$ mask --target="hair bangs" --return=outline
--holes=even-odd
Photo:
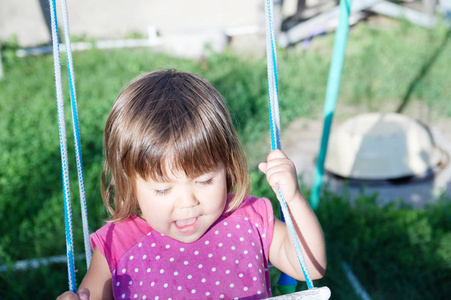
[[[146,147],[145,159],[142,163],[138,163],[136,171],[143,179],[150,178],[155,181],[167,181],[170,176],[182,171],[188,178],[195,178],[216,169],[221,162],[227,164],[228,159],[229,147],[223,131],[212,123],[199,116],[193,116],[197,111],[189,111],[178,117],[176,121],[170,122],[166,122],[167,128],[157,136],[153,136],[154,142],[152,147]]]

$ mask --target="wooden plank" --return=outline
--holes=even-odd
[[[420,12],[413,9],[397,5],[391,2],[386,1],[382,1],[376,4],[369,9],[376,13],[390,17],[400,19],[405,19],[414,24],[427,28],[433,28],[437,22],[436,18],[432,15],[425,13]]]
[[[309,37],[320,29],[324,29],[325,25],[331,20],[338,19],[340,10],[338,6],[327,12],[321,14],[299,24],[295,26],[286,32],[279,34],[278,45],[281,47],[286,47],[290,45],[298,42],[304,39]],[[355,0],[351,6],[351,13],[359,12],[368,8],[372,6],[381,1],[382,0]]]

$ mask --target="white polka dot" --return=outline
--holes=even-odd
[[[180,250],[182,253],[185,249],[184,248],[180,248]]]
[[[252,233],[251,228],[250,230],[249,228],[248,233]]]
[[[206,296],[209,296],[210,294],[210,292],[206,292]]]
[[[131,260],[133,260],[134,256],[133,255],[128,258]]]
[[[255,243],[254,242],[250,243],[253,245],[251,246],[255,246]]]
[[[267,236],[264,234],[262,234],[262,237],[265,238]]]
[[[192,289],[194,290],[191,290],[191,293],[194,294],[196,293],[196,290]]]
[[[122,297],[120,298],[124,299],[125,298],[125,294],[122,294]]]
[[[234,246],[232,246],[231,249],[234,250],[237,248]]]
[[[220,281],[216,281],[215,284],[218,285],[220,284]]]
[[[208,239],[206,242],[205,240],[205,245],[208,245],[209,243]]]
[[[215,232],[216,236],[219,232],[217,229]]]
[[[143,284],[143,282],[141,280],[139,285],[142,286]]]
[[[227,237],[231,237],[232,236],[229,232],[229,234],[227,234]]]
[[[243,274],[239,274],[239,276],[241,279],[244,275]]]
[[[221,294],[220,297],[221,299],[224,298],[224,294]]]
[[[170,261],[173,262],[174,260],[174,258],[170,258]]]
[[[255,226],[258,227],[259,227],[258,223],[255,223]]]
[[[221,243],[219,243],[218,246],[221,247],[224,245]]]
[[[133,283],[133,281],[129,281],[129,285],[132,285]]]
[[[230,287],[233,288],[234,286],[233,282],[232,284],[231,282]]]
[[[192,275],[188,275],[187,277],[188,279],[192,279]]]
[[[174,273],[174,276],[177,276],[178,274],[178,272],[176,270]]]
[[[230,274],[230,270],[226,270],[225,272],[226,274]]]
[[[259,273],[262,273],[261,269],[259,269]]]
[[[260,256],[256,255],[256,259],[260,258],[258,257]]]
[[[240,237],[240,241],[244,241],[244,238],[242,237]]]
[[[159,300],[159,296],[157,296],[153,299],[158,300]]]
[[[145,294],[142,298],[142,299],[146,299],[147,298]]]
[[[201,264],[199,264],[198,267],[200,269],[204,266]]]
[[[117,282],[116,286],[119,286],[120,284],[120,282]]]
[[[236,228],[239,229],[240,227],[240,225],[236,225]]]
[[[146,259],[147,257],[147,255],[143,255],[143,257],[141,258]]]
[[[168,286],[168,284],[166,282],[163,286],[165,287],[163,288],[167,288]]]
[[[199,251],[195,251],[194,254],[197,255],[199,254]]]
[[[238,264],[239,264],[239,260],[235,260],[235,263]]]
[[[138,247],[142,247],[142,243],[140,243],[139,242]]]
[[[260,295],[261,293],[261,291],[259,291],[256,293]]]
[[[155,257],[156,260],[159,260],[160,258],[159,254],[158,256]]]
[[[151,268],[148,268],[147,271],[148,273],[151,272]]]
[[[180,290],[183,288],[180,286],[178,286],[177,289]]]
[[[215,272],[216,270],[215,266],[214,268],[213,266],[212,271]]]
[[[255,277],[253,277],[253,281],[256,281],[258,279]]]
[[[248,287],[244,287],[243,290],[246,291],[248,290]]]
[[[169,243],[167,246],[166,244],[166,249],[169,249],[170,247]]]
[[[154,286],[155,284],[155,282],[153,282],[152,281],[151,286]]]
[[[206,281],[206,279],[204,278],[200,281],[203,283],[207,282]]]
[[[164,273],[164,269],[161,269],[160,272],[162,275]]]
[[[184,261],[184,265],[188,265],[190,263],[188,261]]]
[[[225,255],[224,257],[223,255],[222,260],[225,261],[226,259]]]
[[[246,216],[245,219],[246,221],[249,220]]]
[[[210,258],[214,255],[210,253],[208,256]]]
[[[222,223],[226,226],[227,224],[227,222]]]
[[[155,247],[156,245],[157,244],[153,243],[152,242],[151,247]]]
[[[136,294],[135,293],[134,298],[137,298],[139,296]]]
[[[246,250],[245,249],[244,254],[248,254],[248,251]]]
[[[136,267],[134,271],[137,272],[140,270],[137,268]]]
[[[125,273],[126,271],[125,267],[123,270],[122,268],[122,273]]]

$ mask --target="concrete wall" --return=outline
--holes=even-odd
[[[132,33],[147,35],[150,27],[155,27],[162,37],[176,37],[202,34],[216,32],[223,32],[228,29],[241,27],[258,28],[264,31],[264,0],[258,0],[134,0],[130,1],[122,0],[67,0],[71,35],[99,39],[121,39]],[[50,35],[45,16],[48,11],[48,0],[0,0],[0,40],[6,41],[10,36],[15,35],[20,45],[24,47],[29,47],[50,42]],[[56,7],[60,15],[59,0]],[[59,15],[60,28],[62,26],[62,19]]]

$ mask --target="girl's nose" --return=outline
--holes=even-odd
[[[179,207],[184,208],[194,207],[195,206],[199,204],[199,203],[196,196],[193,192],[185,190],[179,194],[178,201]]]

